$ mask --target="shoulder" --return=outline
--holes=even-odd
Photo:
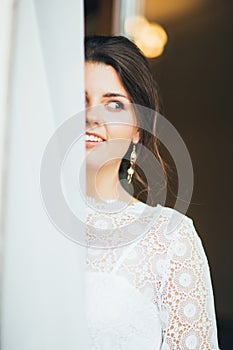
[[[163,223],[164,227],[164,233],[167,235],[173,235],[178,232],[180,232],[181,233],[183,229],[188,229],[193,230],[194,228],[194,224],[192,218],[191,218],[185,214],[177,210],[172,208],[159,205],[156,207],[158,215],[157,213],[156,219],[153,224],[156,226],[156,224]]]
[[[152,225],[150,235],[156,236],[156,241],[163,246],[166,250],[169,257],[179,260],[180,262],[189,258],[206,259],[206,256],[202,242],[196,229],[194,223],[193,219],[186,215],[172,208],[161,206],[159,205],[160,208],[158,217]]]
[[[172,208],[159,205],[153,209],[155,210],[155,217],[150,229],[148,233],[150,235],[156,236],[159,241],[165,243],[169,245],[176,242],[185,242],[185,244],[193,243],[201,244],[199,236],[194,225],[193,219],[177,210]]]

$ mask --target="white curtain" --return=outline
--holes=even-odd
[[[50,137],[59,125],[73,115],[84,109],[83,58],[83,1],[71,0],[23,0],[13,1],[9,0],[7,6],[2,6],[1,18],[10,18],[5,25],[5,41],[9,39],[10,45],[5,45],[7,52],[11,52],[11,62],[7,59],[1,63],[2,70],[9,73],[3,82],[7,87],[2,86],[1,111],[1,133],[0,160],[2,168],[0,180],[2,184],[1,208],[3,245],[2,256],[1,338],[1,350],[61,350],[88,349],[88,343],[85,319],[84,267],[85,249],[62,235],[51,222],[44,209],[40,191],[40,168],[44,150]],[[78,133],[84,132],[84,119],[82,128]],[[84,154],[84,146],[79,151]],[[83,229],[80,225],[80,234]]]

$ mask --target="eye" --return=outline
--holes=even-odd
[[[108,109],[115,111],[119,111],[124,109],[124,104],[122,102],[118,101],[111,101],[106,104],[106,105]]]

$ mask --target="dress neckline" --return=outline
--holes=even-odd
[[[87,207],[91,210],[93,210],[99,212],[103,212],[111,214],[116,213],[123,212],[121,211],[129,210],[137,208],[147,208],[145,207],[151,208],[150,206],[144,203],[139,201],[135,201],[131,203],[126,202],[118,199],[110,199],[102,202],[98,202],[94,197],[86,196],[86,201]]]

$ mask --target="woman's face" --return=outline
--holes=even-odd
[[[139,133],[136,124],[136,120],[134,111],[130,101],[130,97],[122,84],[116,71],[112,66],[98,63],[87,62],[85,66],[86,103],[86,139],[87,165],[96,167],[100,167],[109,162],[116,162],[120,164],[121,160],[127,151],[131,142],[137,143],[139,139]]]

